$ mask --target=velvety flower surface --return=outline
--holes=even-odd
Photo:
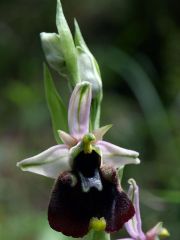
[[[134,179],[130,179],[129,181],[130,185],[128,196],[131,200],[132,199],[135,210],[135,214],[133,218],[132,218],[127,222],[125,223],[125,227],[131,238],[127,238],[119,239],[120,240],[159,240],[159,236],[166,237],[170,236],[167,230],[168,229],[163,228],[162,223],[162,222],[157,223],[154,227],[147,232],[145,233],[143,232],[142,227],[140,212],[139,201],[139,189]]]
[[[102,190],[98,189],[97,185],[95,185],[87,192],[82,191],[82,183],[80,178],[78,172],[74,171],[62,173],[57,180],[51,196],[48,213],[48,217],[51,227],[57,231],[63,232],[66,235],[76,237],[81,237],[88,233],[91,228],[91,221],[94,219],[99,222],[104,221],[105,223],[102,230],[104,230],[107,232],[112,232],[117,231],[122,228],[123,224],[131,218],[134,214],[134,208],[131,202],[126,195],[120,188],[115,169],[110,171],[114,171],[110,178],[106,178],[107,172],[111,170],[96,168],[98,172],[99,176],[98,181],[100,180],[102,185]],[[92,171],[92,175],[88,175],[93,177],[94,173]]]
[[[118,231],[134,214],[134,208],[127,196],[121,189],[118,179],[116,169],[122,167],[127,164],[137,164],[140,162],[138,158],[138,153],[133,151],[122,148],[102,140],[103,136],[110,129],[110,125],[102,127],[89,134],[89,125],[91,101],[92,94],[91,85],[87,82],[82,82],[75,87],[70,99],[68,113],[69,134],[63,131],[59,131],[59,135],[64,144],[56,145],[41,153],[33,157],[23,160],[17,164],[22,170],[36,173],[57,179],[53,189],[49,205],[48,216],[49,223],[52,228],[69,236],[78,237],[84,236],[91,228],[95,222],[105,223],[103,229],[109,232]]]

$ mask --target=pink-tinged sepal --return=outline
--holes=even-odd
[[[147,239],[146,238],[145,235],[142,230],[142,226],[141,219],[139,203],[139,189],[134,179],[129,179],[129,181],[128,181],[130,185],[128,193],[129,198],[132,200],[135,209],[135,213],[134,217],[125,224],[125,227],[128,233],[135,239],[139,238],[143,240]]]
[[[68,123],[69,127],[70,135],[77,139],[81,139],[85,134],[89,132],[89,121],[90,113],[91,101],[92,95],[91,84],[87,82],[83,82],[78,84],[77,84],[73,91],[73,92],[70,99],[68,113]]]

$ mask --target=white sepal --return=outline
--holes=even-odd
[[[17,166],[21,168],[23,171],[27,171],[35,173],[52,178],[57,178],[59,174],[65,171],[71,170],[71,168],[69,162],[69,155],[67,146],[63,145],[56,145],[37,155],[23,160],[17,163]]]

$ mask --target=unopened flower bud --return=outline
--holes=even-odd
[[[43,52],[44,50],[45,57],[49,65],[60,74],[62,75],[66,75],[67,73],[66,66],[63,53],[61,47],[60,38],[58,34],[54,33],[48,33],[42,32],[40,35],[41,40],[42,44]]]

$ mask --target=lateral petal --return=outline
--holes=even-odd
[[[37,155],[23,160],[17,163],[17,166],[21,168],[21,170],[26,171],[27,171],[42,175],[52,178],[56,178],[61,172],[65,171],[70,170],[68,148],[64,145],[57,145],[48,149]]]
[[[87,82],[82,82],[78,84],[77,84],[73,91],[73,92],[70,99],[68,113],[68,120],[70,135],[71,135],[77,139],[81,139],[83,135],[89,132],[89,119],[91,103],[92,92],[91,89],[91,84]]]
[[[103,137],[112,126],[112,124],[108,124],[110,125],[106,125],[100,128],[94,130],[93,133],[96,138],[96,141],[102,140]]]
[[[61,130],[58,130],[58,133],[63,143],[69,147],[70,148],[77,144],[77,140],[69,134]]]

